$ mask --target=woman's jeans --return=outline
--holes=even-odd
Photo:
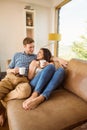
[[[53,91],[54,90],[60,85],[64,78],[65,72],[65,70],[61,67],[56,70],[54,65],[51,64],[47,66],[40,72],[31,80],[30,85],[31,85],[33,90],[38,92],[38,93],[42,95],[47,99],[48,99],[50,95]]]

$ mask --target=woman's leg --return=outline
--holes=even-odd
[[[30,83],[31,86],[33,86],[34,90],[35,91],[39,93],[41,93],[46,85],[47,85],[50,80],[55,72],[55,68],[54,65],[50,64],[47,66],[36,76],[35,77]]]
[[[42,94],[41,94],[37,97],[30,101],[28,105],[28,109],[30,110],[35,108],[46,99],[48,99],[53,90],[57,88],[62,82],[64,78],[65,72],[66,71],[62,68],[59,68],[54,74],[50,81],[46,87]]]
[[[52,77],[55,72],[55,68],[54,65],[51,64],[46,67],[36,76],[35,77],[30,83],[31,87],[32,85],[34,89],[35,88],[33,93],[32,93],[31,97],[24,101],[23,103],[23,107],[25,110],[29,109],[33,109],[42,102],[44,102],[42,101],[46,99],[42,96],[41,95],[39,99],[38,96],[41,92],[42,92],[44,88],[48,83]],[[37,81],[35,80],[38,79]],[[35,99],[36,98],[38,99]]]
[[[65,72],[64,68],[58,68],[58,71],[57,69],[53,76],[51,80],[48,84],[45,89],[41,95],[42,95],[47,99],[48,99],[50,95],[53,91],[54,90],[61,84],[65,76]]]

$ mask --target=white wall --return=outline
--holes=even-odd
[[[6,60],[12,57],[14,53],[22,50],[23,52],[22,42],[25,36],[25,24],[24,9],[25,5],[29,5],[26,3],[22,2],[18,2],[14,0],[0,0],[0,61],[1,71],[5,71]],[[51,28],[51,14],[50,9],[49,7],[45,7],[37,5],[32,5],[32,8],[34,8],[36,13],[35,26],[35,40],[36,48],[39,48],[37,49],[35,49],[37,53],[37,51],[40,48],[36,47],[39,45],[39,47],[43,46],[44,43],[45,45],[48,41],[48,33],[50,32]]]

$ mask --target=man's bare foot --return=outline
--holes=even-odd
[[[35,98],[38,97],[39,93],[38,95],[38,92],[34,91],[36,92],[33,92],[31,96],[23,102],[23,107],[26,111],[27,110],[29,102]]]
[[[26,110],[30,110],[34,109],[41,103],[45,100],[45,97],[41,95],[28,101],[27,99],[27,101],[24,105],[23,108]]]
[[[6,118],[6,114],[3,112],[4,113],[0,114],[0,126],[1,128],[4,124]]]
[[[0,127],[3,126],[6,118],[6,110],[4,106],[3,106],[1,102],[0,103]]]

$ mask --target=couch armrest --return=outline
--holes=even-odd
[[[11,61],[11,59],[8,59],[6,62],[6,69],[7,69],[9,64]]]
[[[67,74],[64,86],[66,89],[72,92],[78,96],[80,97],[87,102],[87,61],[76,59],[71,59],[68,65],[67,70]]]
[[[0,72],[0,80],[1,80],[5,77],[6,73],[7,72]]]

